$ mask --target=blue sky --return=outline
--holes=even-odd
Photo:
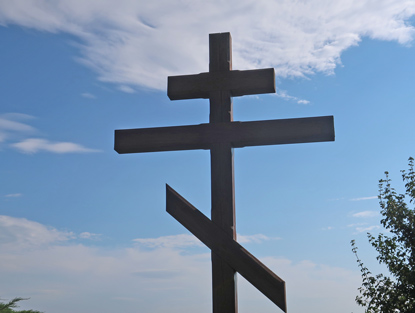
[[[378,182],[385,170],[389,171],[396,187],[401,187],[399,170],[406,168],[408,156],[414,156],[415,74],[414,22],[415,6],[412,1],[339,1],[287,2],[279,1],[177,2],[157,1],[150,4],[140,1],[0,1],[0,274],[0,298],[9,299],[17,296],[30,297],[21,307],[56,313],[77,312],[211,312],[210,252],[165,211],[165,183],[170,185],[206,215],[210,215],[210,172],[208,151],[189,151],[118,155],[113,149],[113,131],[117,129],[188,125],[208,122],[208,100],[170,101],[166,94],[167,75],[199,74],[208,70],[208,33],[231,31],[233,39],[234,69],[275,68],[277,76],[277,94],[234,98],[234,120],[245,121],[334,115],[336,142],[235,149],[236,223],[239,242],[286,281],[289,313],[364,312],[353,303],[360,283],[360,273],[350,248],[350,240],[356,239],[361,257],[374,271],[381,270],[366,239],[366,231],[379,232]],[[239,312],[273,312],[280,310],[239,276]]]

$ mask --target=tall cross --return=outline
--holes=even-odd
[[[209,149],[211,157],[211,220],[206,217],[171,188],[167,185],[167,211],[212,250],[212,281],[213,313],[237,313],[236,270],[245,278],[285,312],[286,308],[285,282],[242,247],[236,241],[234,190],[234,175],[233,148],[248,146],[334,141],[333,116],[246,122],[233,122],[232,97],[255,94],[275,93],[275,76],[273,68],[256,70],[240,71],[232,70],[231,41],[230,32],[209,35],[209,72],[200,74],[168,77],[168,95],[171,100],[202,98],[210,98],[210,120],[208,124],[170,127],[119,130],[115,130],[115,149],[119,154],[132,153],[200,149]]]

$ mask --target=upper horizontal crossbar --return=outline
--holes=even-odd
[[[237,148],[248,146],[287,144],[313,142],[334,141],[334,131],[333,116],[319,117],[243,122],[214,123],[186,126],[117,130],[115,132],[115,149],[119,154],[131,153],[186,150],[201,149],[209,149],[217,143],[230,143],[232,147]]]
[[[232,97],[247,95],[269,93],[275,93],[275,74],[273,68],[241,71],[234,70],[230,71],[210,72],[192,75],[172,76],[168,77],[168,95],[171,100],[203,98],[209,98],[210,92],[217,90],[226,90],[230,91]]]

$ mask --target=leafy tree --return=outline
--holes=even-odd
[[[17,311],[13,309],[17,307],[17,302],[24,300],[28,300],[28,298],[23,298],[17,297],[19,298],[14,298],[14,299],[6,303],[0,303],[0,312],[3,313],[43,313],[39,311],[29,310],[21,310]]]
[[[378,253],[377,259],[380,264],[385,264],[390,274],[389,276],[381,274],[374,276],[372,274],[359,258],[357,254],[357,247],[352,239],[352,251],[356,256],[362,275],[362,286],[358,289],[360,294],[355,298],[358,305],[365,307],[365,313],[415,313],[415,217],[414,208],[407,207],[415,204],[415,182],[414,159],[409,157],[409,171],[401,171],[403,181],[405,185],[405,194],[399,194],[391,187],[389,175],[385,172],[386,178],[379,181],[379,201],[382,215],[381,224],[389,233],[385,235],[381,233],[376,237],[368,233],[369,242],[375,248]],[[404,202],[409,199],[409,203]]]

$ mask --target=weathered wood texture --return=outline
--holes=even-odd
[[[215,145],[219,143],[229,143],[233,149],[248,146],[273,145],[316,142],[334,141],[334,129],[333,116],[322,116],[324,117],[301,118],[246,122],[218,123],[214,123],[186,126],[153,128],[120,130],[115,130],[115,150],[119,153],[129,153],[184,150],[203,149],[210,149]]]
[[[166,210],[170,214],[208,247],[219,256],[273,302],[285,312],[286,310],[286,301],[285,282],[234,240],[224,231],[199,211],[169,186],[167,184],[166,189]]]

